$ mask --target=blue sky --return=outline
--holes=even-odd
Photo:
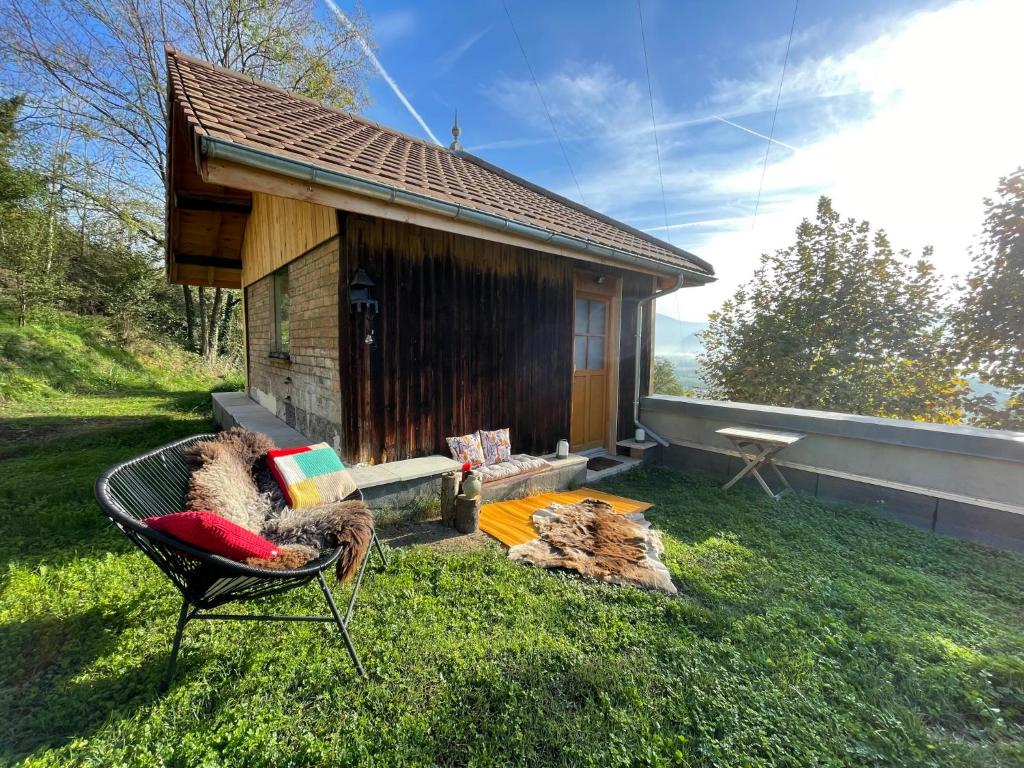
[[[683,291],[658,309],[683,319],[701,320],[753,273],[760,253],[788,244],[801,217],[812,216],[817,195],[831,194],[841,212],[887,228],[898,248],[935,245],[938,267],[950,279],[967,271],[969,246],[981,223],[983,198],[1002,176],[1024,161],[1024,109],[1019,98],[1016,33],[1024,27],[1024,3],[1014,0],[931,2],[805,0],[801,2],[771,150],[756,222],[754,208],[765,155],[766,140],[719,120],[723,118],[756,133],[768,134],[793,11],[792,2],[642,2],[668,214],[666,231],[637,6],[627,0],[606,3],[506,1],[568,155],[578,187],[558,145],[500,0],[452,3],[366,2],[381,62],[435,134],[447,144],[456,107],[467,149],[520,175],[712,260],[720,279],[714,286]],[[381,78],[370,83],[369,118],[416,135],[425,133]]]

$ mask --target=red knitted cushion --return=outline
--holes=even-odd
[[[227,558],[240,561],[249,558],[274,559],[279,553],[277,546],[268,540],[220,516],[208,511],[184,511],[165,515],[146,518],[142,522],[152,528],[175,537],[193,546]]]

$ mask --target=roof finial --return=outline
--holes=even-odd
[[[462,151],[463,147],[459,140],[459,137],[461,133],[458,123],[458,115],[456,109],[455,114],[454,123],[451,132],[452,132],[453,140],[449,147],[450,150],[455,151]]]

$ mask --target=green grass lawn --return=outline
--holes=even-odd
[[[104,520],[92,498],[92,481],[106,465],[209,426],[207,393],[169,390],[120,397],[82,396],[0,406],[0,763],[97,766],[516,765],[854,766],[881,765],[1007,766],[1024,764],[1024,559],[911,529],[859,509],[793,497],[774,504],[757,491],[719,492],[716,480],[658,470],[638,471],[605,484],[603,489],[656,503],[650,516],[665,533],[666,561],[682,591],[679,598],[595,584],[510,563],[497,546],[461,552],[422,547],[392,551],[389,572],[369,574],[351,630],[370,675],[358,680],[338,636],[317,625],[194,623],[188,628],[175,684],[166,695],[157,694],[180,602],[169,581]],[[313,586],[271,601],[274,611],[321,612],[322,600]]]

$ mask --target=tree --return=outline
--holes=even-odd
[[[357,38],[368,39],[367,21],[357,14],[351,27],[332,17],[317,17],[314,3],[298,0],[11,0],[0,7],[0,61],[5,61],[3,86],[32,94],[33,125],[49,133],[64,125],[75,137],[69,144],[72,168],[102,171],[102,178],[86,181],[84,173],[68,175],[67,186],[143,240],[162,246],[166,173],[166,83],[163,46],[166,41],[183,51],[340,107],[355,108],[365,101],[362,82],[367,61]],[[218,287],[209,298],[202,287],[195,303],[188,286],[181,288],[188,337],[206,355],[216,354],[216,330],[231,319],[223,314],[238,302],[227,301]],[[207,312],[199,324],[208,331],[197,340],[192,327],[196,304]]]
[[[55,212],[51,210],[45,177],[24,165],[25,146],[16,125],[24,103],[23,97],[0,99],[0,296],[6,304],[13,307],[18,323],[24,325],[32,311],[49,300],[62,296],[65,291],[62,266],[55,258],[58,233],[54,223]]]
[[[738,401],[953,423],[960,422],[966,382],[959,377],[956,356],[947,348],[947,311],[942,302],[943,289],[929,260],[930,248],[915,262],[908,251],[894,252],[884,231],[873,232],[868,221],[842,220],[826,196],[818,201],[816,221],[804,220],[796,229],[796,244],[763,256],[754,277],[711,315],[700,360],[711,396]]]
[[[682,385],[670,360],[663,357],[655,357],[651,391],[655,394],[660,394],[676,396],[688,396],[693,392],[685,389]]]
[[[1024,167],[999,180],[994,199],[985,199],[986,215],[979,249],[973,254],[972,266],[955,318],[956,335],[968,365],[977,372],[982,382],[1010,390],[1010,397],[1000,408],[990,394],[972,400],[971,407],[976,422],[987,426],[1024,429]]]

